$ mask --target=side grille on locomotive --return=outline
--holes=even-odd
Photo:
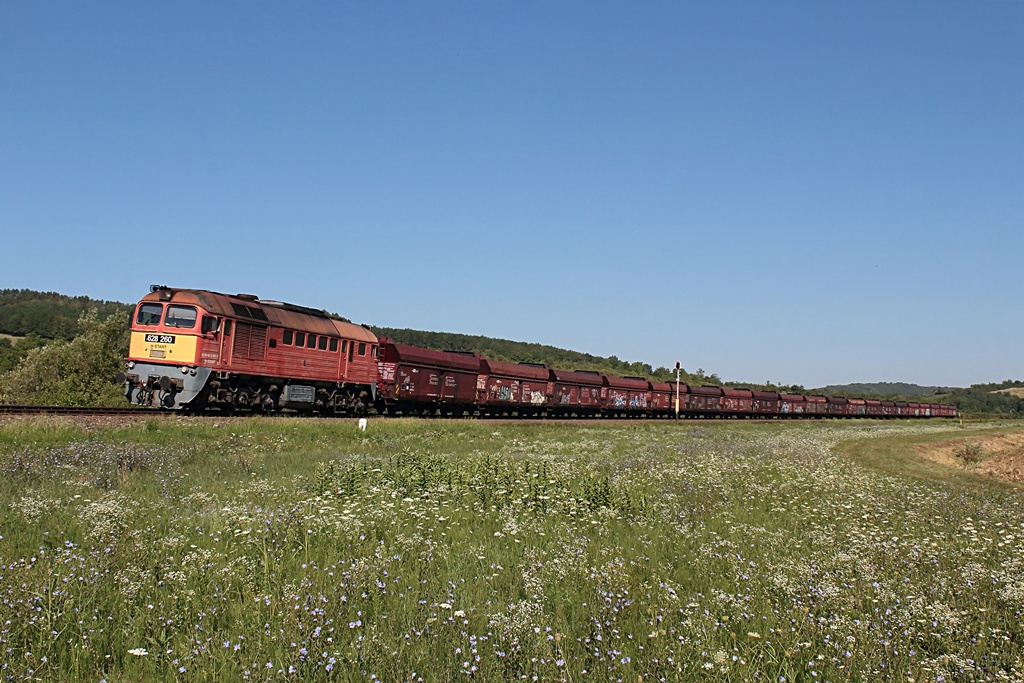
[[[261,361],[265,359],[268,328],[241,322],[237,322],[232,351],[233,359],[238,360],[244,359]]]

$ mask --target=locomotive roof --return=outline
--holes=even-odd
[[[232,295],[204,290],[182,289],[160,287],[143,297],[142,301],[168,303],[190,304],[199,306],[212,314],[311,333],[342,337],[373,343],[377,342],[376,336],[364,327],[332,317],[321,311],[296,305],[273,301],[261,301],[256,296],[248,294]]]

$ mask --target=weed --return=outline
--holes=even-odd
[[[984,452],[983,445],[979,442],[966,440],[959,443],[954,447],[953,452],[954,456],[965,465],[973,465],[978,463],[984,458]]]

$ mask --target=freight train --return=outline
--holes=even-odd
[[[274,412],[283,410],[332,415],[362,415],[372,411],[383,414],[548,417],[628,417],[897,418],[956,417],[956,406],[922,403],[819,396],[654,381],[641,377],[615,377],[599,372],[557,369],[547,365],[501,362],[471,353],[438,351],[400,344],[318,310],[243,294],[230,295],[210,291],[153,286],[132,312],[130,351],[117,381],[124,385],[126,398],[134,404],[193,412]]]

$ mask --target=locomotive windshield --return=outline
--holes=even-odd
[[[144,303],[139,306],[137,316],[137,324],[141,325],[154,326],[159,325],[163,311],[163,304]]]
[[[168,305],[164,323],[168,327],[189,328],[194,327],[197,319],[197,312],[196,308],[191,306]]]

